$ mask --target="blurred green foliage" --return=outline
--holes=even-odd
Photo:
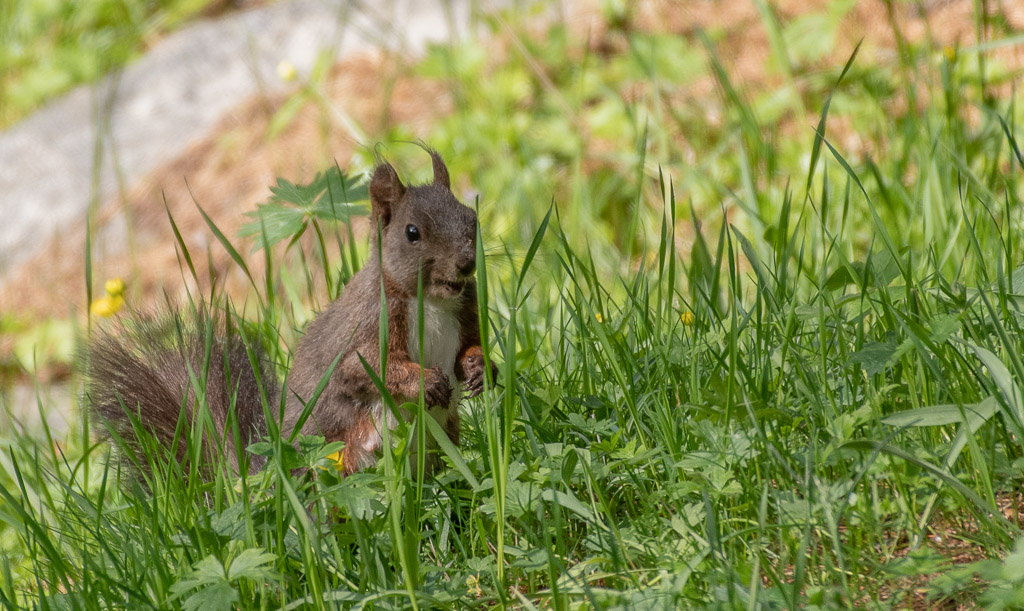
[[[90,82],[132,60],[162,35],[214,3],[210,0],[6,0],[0,3],[0,129],[14,123],[47,101],[76,85]]]

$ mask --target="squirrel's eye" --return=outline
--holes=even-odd
[[[414,225],[411,224],[406,226],[406,236],[409,242],[416,242],[420,241],[421,237],[418,228]]]

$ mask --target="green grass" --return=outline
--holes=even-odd
[[[785,93],[748,91],[734,84],[716,52],[718,33],[674,39],[641,34],[618,22],[630,45],[608,57],[587,56],[585,44],[556,27],[542,43],[523,37],[508,57],[492,66],[477,42],[435,48],[416,70],[451,81],[459,109],[439,123],[428,141],[447,155],[453,176],[480,191],[483,328],[499,370],[498,385],[463,406],[463,444],[448,450],[450,469],[422,483],[408,474],[406,452],[425,437],[415,424],[401,425],[377,468],[339,481],[328,468],[305,480],[288,475],[294,465],[319,463],[330,450],[315,443],[261,445],[271,462],[256,476],[238,479],[222,464],[207,483],[153,449],[146,456],[158,475],[146,490],[108,464],[108,447],[90,442],[90,422],[62,444],[15,430],[0,453],[0,600],[11,607],[66,608],[524,608],[871,608],[910,605],[911,587],[925,587],[930,601],[1024,607],[1018,510],[1024,452],[1024,378],[1021,108],[991,93],[1007,77],[975,47],[951,52],[911,46],[894,62],[819,66],[786,46],[803,41],[762,6],[772,37]],[[284,373],[295,333],[321,296],[315,286],[341,286],[366,253],[345,227],[322,219],[300,226],[318,236],[311,248],[279,244],[244,311],[232,313],[251,342],[262,341]],[[721,126],[667,93],[709,74],[716,80]],[[399,168],[425,167],[417,148],[395,145],[387,152]],[[860,154],[848,151],[831,126],[841,119],[868,144]],[[911,112],[891,110],[925,83],[934,93]],[[650,94],[630,101],[619,92],[637,82],[652,83]],[[210,229],[244,268],[244,247]],[[670,58],[689,53],[702,68],[680,69]],[[808,126],[783,138],[787,122]]]

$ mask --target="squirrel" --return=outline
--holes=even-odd
[[[258,366],[265,357],[258,347],[245,345],[229,327],[204,314],[185,321],[176,313],[170,342],[166,321],[145,319],[122,323],[120,331],[100,331],[89,340],[86,352],[86,401],[112,432],[131,445],[139,425],[161,443],[170,446],[177,438],[179,459],[184,459],[186,444],[175,432],[183,421],[193,425],[201,394],[232,468],[239,470],[235,443],[249,445],[269,435],[261,395],[269,398],[269,406],[284,405],[280,431],[286,437],[294,432],[323,436],[326,442],[344,441],[342,464],[345,475],[373,465],[382,443],[382,426],[392,428],[398,423],[366,369],[371,368],[398,404],[418,401],[422,383],[427,413],[437,421],[453,444],[458,445],[460,434],[458,406],[463,389],[472,397],[482,393],[486,366],[481,345],[476,287],[476,213],[452,194],[448,170],[437,151],[426,149],[432,159],[433,179],[429,184],[405,186],[388,161],[377,164],[369,185],[373,233],[370,259],[341,292],[309,325],[293,353],[292,366],[283,390],[279,390],[271,368]],[[386,303],[386,370],[381,373],[381,305]],[[441,465],[435,449],[431,448],[425,462],[429,474]],[[262,468],[263,457],[252,456],[250,473]],[[326,375],[326,384],[312,406],[308,406]],[[422,297],[422,352],[419,331],[420,293]],[[229,429],[228,423],[237,423],[238,440]]]

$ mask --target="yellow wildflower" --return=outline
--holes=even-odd
[[[93,301],[90,307],[90,311],[93,316],[102,317],[110,317],[117,313],[124,305],[124,298],[120,295],[107,295]]]
[[[956,49],[952,46],[944,46],[944,53],[946,57],[947,61],[952,62],[956,59]]]
[[[466,578],[467,593],[478,597],[482,596],[483,592],[480,586],[479,577],[478,575],[471,575]]]
[[[120,278],[114,278],[106,281],[105,286],[105,290],[108,295],[112,297],[117,296],[122,296],[125,290],[125,282]]]
[[[125,289],[125,282],[120,278],[113,278],[106,281],[104,287],[106,295],[93,301],[90,305],[90,311],[93,316],[102,317],[110,317],[117,313],[124,305],[124,300],[123,296]]]
[[[601,313],[600,312],[596,312],[598,313],[595,313],[595,319],[596,319],[598,323],[603,323],[603,317]]]
[[[333,460],[335,463],[335,469],[338,471],[344,471],[344,449],[334,453],[327,456],[327,458]]]
[[[687,325],[692,325],[694,322],[694,315],[690,311],[685,311],[681,313],[680,317],[682,324]]]

